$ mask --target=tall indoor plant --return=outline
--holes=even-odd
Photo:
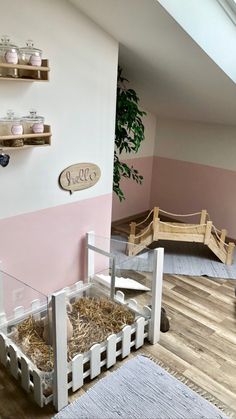
[[[120,186],[120,184],[122,177],[131,179],[142,185],[143,176],[139,174],[137,169],[120,160],[120,156],[123,151],[127,153],[133,152],[137,153],[144,138],[144,126],[141,119],[146,113],[140,110],[138,106],[139,98],[134,90],[126,88],[125,82],[129,81],[122,76],[122,70],[119,66],[118,70],[117,91],[116,118],[115,137],[114,165],[113,174],[113,190],[121,201],[125,199],[125,195]]]

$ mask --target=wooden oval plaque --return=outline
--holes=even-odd
[[[62,171],[59,178],[59,183],[62,189],[69,191],[70,193],[81,190],[89,188],[93,186],[97,183],[100,178],[101,174],[101,170],[96,164],[90,163],[79,163],[70,166]]]

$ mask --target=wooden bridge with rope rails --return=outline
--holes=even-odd
[[[235,244],[231,242],[226,244],[227,229],[218,230],[213,224],[208,213],[205,209],[200,212],[189,214],[175,214],[162,210],[155,206],[149,213],[147,217],[139,223],[131,222],[128,243],[128,255],[133,256],[138,254],[145,248],[154,242],[160,240],[165,240],[191,242],[198,242],[208,246],[211,251],[225,264],[230,265],[233,263],[233,255]],[[165,222],[160,220],[159,215],[162,214],[173,217],[187,217],[200,216],[199,224],[191,224],[179,222]]]

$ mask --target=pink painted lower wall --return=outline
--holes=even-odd
[[[229,237],[236,238],[236,172],[219,168],[165,158],[158,157],[154,157],[153,166],[153,173],[150,206],[159,206],[163,209],[172,212],[181,214],[195,212],[205,208],[208,210],[215,226],[219,228],[227,228]]]
[[[110,237],[112,194],[102,196],[31,213],[0,220],[0,251],[1,269],[40,291],[46,294],[53,292],[84,278],[85,272],[85,236],[87,231],[94,230],[96,235]]]
[[[129,179],[122,179],[121,184],[121,188],[124,192],[126,198],[124,201],[120,202],[116,194],[113,194],[112,215],[112,219],[113,221],[128,217],[128,216],[140,213],[149,209],[150,205],[150,196],[152,179],[152,175],[153,157],[151,156],[149,157],[144,157],[129,159],[126,161],[128,165],[133,165],[139,172],[144,178],[143,184],[140,185],[133,181]]]

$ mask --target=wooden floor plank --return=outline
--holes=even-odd
[[[185,276],[181,277],[181,281],[178,276],[174,276],[171,278],[167,278],[167,281],[173,284],[174,285],[176,278],[184,288],[185,284],[193,286],[201,293],[202,291],[207,293],[221,301],[231,304],[235,300],[234,291],[232,288],[229,288],[232,290],[228,296],[229,293],[227,289],[227,296],[224,292],[225,288],[225,284],[221,286],[221,283],[218,287],[217,285],[213,288],[211,287],[209,292],[209,286],[208,284],[203,282],[199,283],[196,279],[197,278],[189,277]],[[178,282],[175,284],[178,285]]]

